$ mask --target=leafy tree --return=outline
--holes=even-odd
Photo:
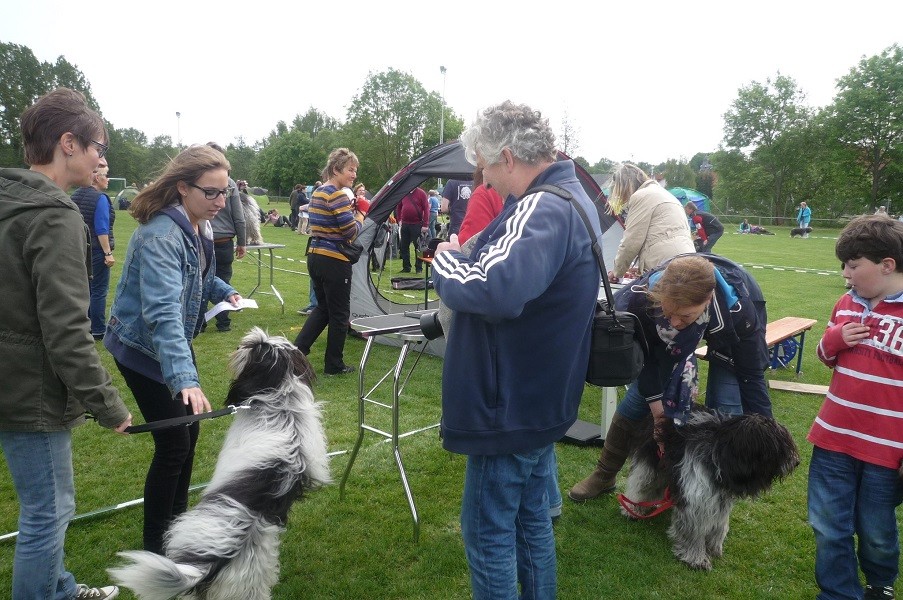
[[[146,135],[142,132],[132,128],[124,129],[117,129],[108,124],[108,128],[110,139],[109,149],[106,156],[110,169],[110,175],[114,177],[121,177],[126,179],[128,183],[144,183],[148,178],[145,168],[148,152]]]
[[[739,90],[738,96],[724,116],[725,124],[724,142],[728,148],[749,153],[750,163],[765,180],[770,191],[770,200],[767,204],[768,212],[775,216],[782,216],[787,194],[784,185],[805,163],[806,149],[802,144],[804,137],[799,134],[806,125],[810,117],[809,111],[804,104],[805,96],[792,78],[780,74],[772,81],[769,77],[764,84],[755,81]]]
[[[0,164],[7,166],[23,166],[23,154],[19,126],[19,122],[22,112],[47,90],[42,64],[28,47],[12,44],[0,43],[0,71],[3,75],[0,79]]]
[[[271,194],[280,195],[288,195],[296,183],[312,183],[320,178],[320,172],[325,165],[328,152],[321,149],[312,141],[308,132],[293,130],[270,139],[270,143],[260,150],[254,167],[252,180],[258,185],[268,188]]]
[[[147,179],[142,184],[155,178],[160,174],[168,163],[178,154],[179,150],[174,144],[170,135],[161,135],[154,138],[147,150],[142,168],[142,172]]]
[[[588,171],[593,174],[609,174],[613,169],[616,163],[617,162],[607,158],[601,158],[598,162],[594,164],[589,167]]]
[[[321,133],[329,131],[334,132],[340,130],[340,125],[338,121],[325,113],[314,108],[310,107],[304,115],[297,115],[293,121],[292,128],[301,131],[307,132],[312,139],[317,137]]]
[[[696,178],[695,174],[691,166],[684,160],[669,159],[663,166],[663,168],[656,169],[656,173],[662,173],[665,177],[668,187],[682,187],[693,188],[695,184]]]
[[[888,175],[896,170],[890,169],[896,151],[903,150],[903,48],[895,44],[878,55],[862,59],[849,73],[839,79],[837,85],[838,91],[832,109],[840,140],[855,149],[858,159],[871,181],[871,187],[869,197],[872,209],[882,203],[881,199],[888,196]]]
[[[590,166],[588,162],[585,158],[581,156],[578,156],[573,158],[574,162],[582,167],[589,172],[589,170]]]
[[[251,147],[247,145],[242,137],[239,137],[235,143],[229,144],[226,148],[226,156],[230,163],[231,167],[231,177],[236,180],[241,179],[251,180],[254,186],[253,175],[257,157],[256,151]]]
[[[391,68],[387,71],[369,75],[359,94],[352,99],[347,115],[347,123],[343,132],[351,147],[361,159],[360,178],[370,182],[384,182],[415,156],[438,143],[442,104],[439,95],[428,93],[417,79],[408,74]],[[445,110],[445,139],[452,139],[459,136],[464,124],[449,110]]]

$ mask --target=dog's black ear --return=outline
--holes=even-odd
[[[795,443],[787,430],[774,419],[755,414],[727,418],[714,434],[712,459],[716,469],[716,476],[723,486],[737,497],[755,496],[769,489],[774,481],[787,475],[800,463]]]
[[[293,371],[296,376],[300,377],[303,382],[309,386],[313,384],[316,379],[315,372],[307,357],[299,350],[292,352]]]

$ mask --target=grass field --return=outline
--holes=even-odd
[[[350,478],[343,501],[336,485],[325,487],[294,506],[282,545],[280,582],[273,592],[276,599],[321,598],[468,599],[469,580],[458,520],[465,457],[444,452],[435,429],[403,439],[401,449],[422,522],[419,544],[412,543],[411,519],[389,445],[367,436]],[[806,474],[811,449],[804,437],[822,401],[818,396],[772,392],[776,417],[788,426],[800,447],[803,463],[793,475],[760,500],[736,505],[724,554],[710,574],[691,571],[672,557],[665,533],[669,517],[634,523],[620,516],[614,495],[579,506],[566,500],[563,516],[556,526],[560,598],[681,599],[799,599],[815,597],[813,536],[806,520]],[[802,382],[827,384],[831,373],[815,358],[814,349],[834,302],[845,291],[833,250],[837,231],[817,232],[809,239],[789,238],[788,229],[775,228],[776,236],[725,235],[717,245],[718,252],[749,267],[767,296],[770,320],[787,315],[810,317],[819,321],[806,342]],[[245,331],[255,324],[293,340],[304,320],[295,310],[307,304],[308,287],[303,238],[287,229],[263,228],[265,241],[287,245],[276,252],[276,286],[286,300],[284,315],[274,297],[254,294],[261,308],[235,314],[231,333],[219,333],[212,327],[195,341],[203,388],[210,399],[221,404],[228,386],[227,357]],[[118,436],[91,423],[74,431],[77,513],[82,514],[140,498],[152,448],[149,435]],[[116,561],[116,551],[141,547],[142,510],[139,505],[72,522],[67,535],[67,565],[80,581],[99,586],[108,580],[104,569]],[[340,478],[357,431],[357,376],[320,378],[314,392],[325,404],[325,416],[336,481]],[[424,356],[404,392],[401,425],[408,429],[434,424],[440,417],[441,360]],[[209,480],[229,417],[204,422],[195,462],[194,483]],[[598,449],[557,444],[562,491],[586,475],[598,457]],[[0,469],[0,535],[16,530],[17,505],[6,467]],[[117,245],[111,299],[134,220],[120,211],[116,223]],[[236,262],[233,284],[245,295],[255,286],[258,271],[250,257]],[[0,542],[0,598],[10,589],[14,542]],[[600,421],[600,390],[587,387],[580,413],[583,420]],[[141,415],[106,351],[99,350],[138,422]],[[398,349],[378,346],[370,364],[388,370]],[[345,362],[357,365],[364,345],[360,340],[348,338]],[[311,363],[321,373],[326,335],[312,348]],[[791,380],[794,373],[789,369],[769,373],[768,378]],[[383,287],[400,266],[395,260],[381,280]],[[422,301],[422,292],[411,292],[410,302]],[[542,348],[536,348],[537,366],[542,365]]]

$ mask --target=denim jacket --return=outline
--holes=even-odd
[[[174,398],[183,388],[200,386],[190,342],[199,333],[202,322],[202,309],[208,301],[218,302],[238,292],[216,276],[209,223],[202,222],[202,235],[199,240],[181,209],[168,208],[153,216],[147,224],[139,226],[130,239],[108,326],[108,333],[113,333],[116,339],[105,340],[105,345],[122,364],[140,372],[147,358],[158,364],[163,378]],[[206,271],[202,273],[199,252],[203,250],[209,258]]]

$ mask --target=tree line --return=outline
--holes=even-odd
[[[824,108],[811,108],[794,78],[782,74],[743,86],[724,114],[724,138],[714,152],[697,152],[689,159],[682,157],[655,164],[639,161],[644,170],[664,177],[670,186],[692,187],[712,197],[719,212],[756,214],[780,217],[792,215],[800,200],[809,203],[821,218],[873,211],[879,204],[903,213],[903,50],[896,44],[874,56],[864,57],[837,81],[833,102]],[[331,149],[347,145],[363,158],[358,178],[375,190],[413,158],[439,143],[443,99],[435,92],[428,92],[414,76],[391,68],[384,72],[370,73],[350,103],[343,123],[312,106],[288,123],[280,120],[266,138],[249,143],[240,137],[225,146],[234,179],[245,179],[278,195],[286,195],[296,183],[315,183]],[[27,46],[0,44],[0,166],[20,166],[23,160],[17,121],[21,112],[43,93],[62,85],[83,91],[90,105],[103,114],[84,75],[61,55],[54,63],[40,62]],[[113,175],[141,184],[152,179],[179,149],[165,134],[150,140],[141,131],[108,123],[111,144],[108,157]],[[579,127],[565,116],[559,138],[565,152],[576,153]],[[456,139],[464,129],[464,121],[447,106],[444,110],[444,140]],[[592,173],[608,173],[617,161],[605,157],[592,164],[579,155],[574,159]]]

